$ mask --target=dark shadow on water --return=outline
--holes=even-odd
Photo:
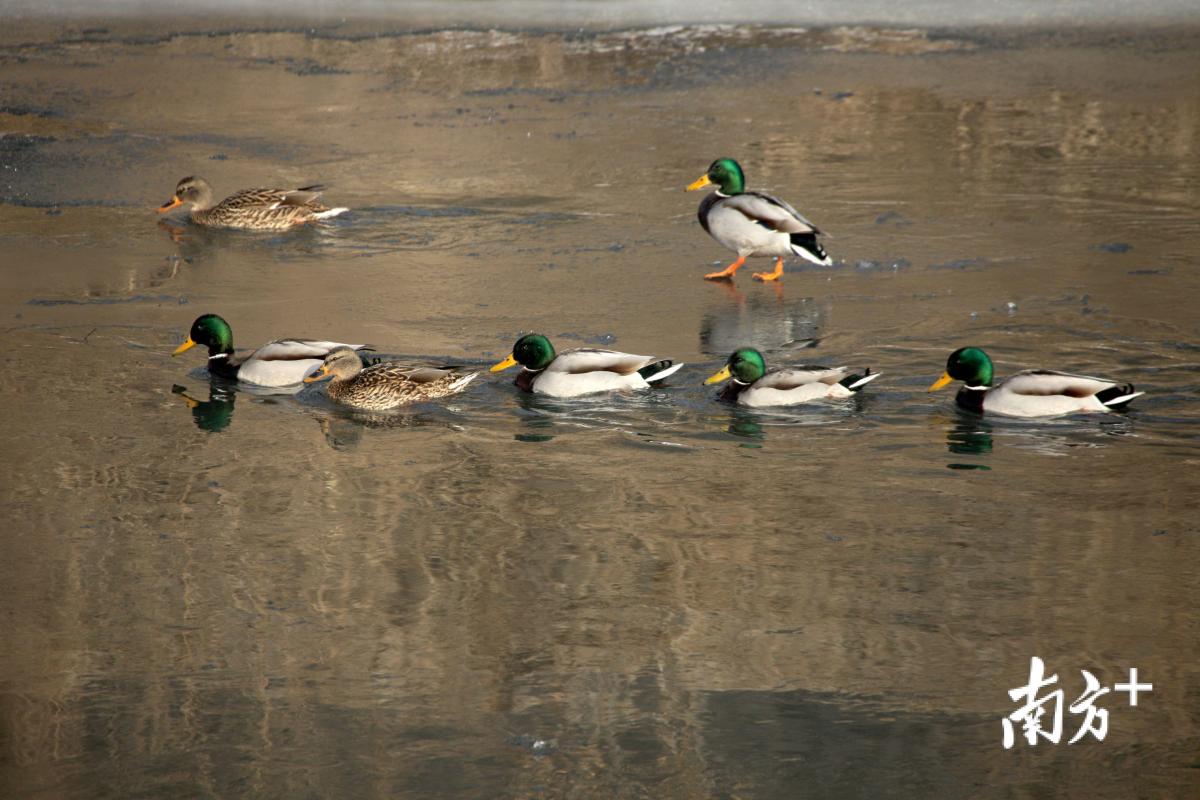
[[[853,798],[980,797],[976,783],[987,771],[987,757],[1000,747],[998,722],[980,715],[893,709],[873,699],[808,691],[738,691],[706,692],[699,699],[705,770],[715,788],[714,797],[794,798],[798,797]]]

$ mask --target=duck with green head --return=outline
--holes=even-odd
[[[350,210],[344,207],[330,208],[318,202],[323,186],[315,185],[292,189],[276,189],[260,188],[241,190],[214,205],[212,188],[204,179],[196,176],[190,176],[179,180],[171,200],[158,208],[159,213],[165,213],[184,205],[189,206],[189,217],[192,222],[206,227],[251,230],[284,230],[336,216]]]
[[[730,355],[724,368],[706,379],[706,385],[731,380],[718,397],[722,401],[750,407],[789,406],[824,398],[849,398],[881,374],[865,369],[863,374],[852,374],[847,367],[803,366],[785,367],[768,370],[762,352],[752,348],[740,348]]]
[[[357,409],[372,411],[386,411],[405,405],[437,399],[461,392],[479,373],[465,372],[456,367],[405,364],[397,362],[381,362],[365,367],[357,352],[347,345],[335,349],[327,355],[315,373],[303,379],[306,384],[330,379],[326,393],[335,402]]]
[[[772,256],[777,259],[772,273],[753,273],[755,280],[776,281],[783,275],[783,261],[785,257],[796,255],[815,264],[829,266],[832,262],[818,240],[821,231],[786,202],[767,193],[745,190],[744,174],[738,162],[731,158],[719,158],[710,165],[706,173],[686,188],[690,191],[714,185],[718,188],[705,197],[698,209],[699,223],[716,241],[738,254],[737,260],[723,270],[705,275],[708,280],[730,280],[748,257]]]
[[[966,410],[1026,418],[1055,416],[1083,412],[1104,412],[1122,408],[1143,392],[1137,392],[1132,384],[1121,385],[1109,380],[1048,370],[1023,370],[995,384],[993,363],[986,352],[977,347],[964,347],[953,352],[948,359],[945,373],[928,388],[930,392],[939,390],[954,380],[964,381],[956,397],[957,404]]]
[[[304,378],[319,368],[324,358],[335,348],[348,347],[355,351],[371,349],[367,344],[348,344],[330,341],[301,339],[282,339],[269,342],[251,353],[240,357],[234,351],[231,328],[223,318],[215,314],[203,314],[193,322],[188,338],[171,354],[176,357],[197,345],[207,346],[208,352],[208,369],[211,374],[260,386],[273,387],[295,386],[301,384]]]
[[[525,391],[561,398],[618,390],[646,388],[676,372],[684,365],[653,357],[593,348],[578,348],[557,352],[546,336],[534,333],[522,336],[516,341],[511,354],[490,368],[492,372],[498,372],[518,364],[523,367],[514,383]]]

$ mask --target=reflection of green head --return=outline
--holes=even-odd
[[[718,186],[720,193],[727,195],[735,195],[744,192],[745,181],[742,169],[736,160],[729,158],[719,158],[712,163],[708,169],[707,176],[712,183]]]
[[[963,381],[967,386],[991,386],[993,379],[993,365],[987,354],[981,349],[974,347],[965,347],[955,351],[948,357],[946,371],[952,378]]]
[[[513,348],[512,354],[516,361],[529,370],[543,370],[554,360],[556,354],[553,346],[545,335],[538,334],[528,334],[518,339]]]
[[[763,377],[766,371],[764,356],[758,350],[751,348],[741,348],[732,353],[727,363],[733,378],[742,383],[750,384]]]
[[[209,356],[233,352],[232,333],[228,323],[220,316],[213,314],[204,314],[195,320],[190,330],[189,337],[194,343],[208,346]]]
[[[203,430],[211,432],[219,432],[229,426],[234,409],[235,396],[234,392],[226,392],[215,383],[210,385],[210,399],[206,401],[198,401],[188,395],[184,387],[177,385],[172,386],[172,393],[181,396],[190,408],[196,426]]]

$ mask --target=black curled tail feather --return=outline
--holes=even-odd
[[[647,382],[651,382],[663,379],[674,373],[684,365],[682,363],[677,365],[670,359],[664,359],[648,365],[638,370],[638,374]]]
[[[849,391],[856,392],[861,391],[866,384],[878,377],[880,373],[872,371],[870,367],[866,367],[862,374],[851,374],[838,382]]]
[[[672,366],[673,361],[669,359],[665,359],[651,364],[638,370],[643,379],[649,380],[653,376]]]
[[[827,253],[818,241],[816,233],[808,232],[810,233],[797,233],[789,235],[791,243],[794,247],[798,247],[810,253],[816,258],[821,261],[825,261],[829,258]]]
[[[1113,386],[1096,393],[1095,398],[1110,408],[1122,408],[1142,393],[1136,391],[1135,386],[1130,383],[1128,384]]]

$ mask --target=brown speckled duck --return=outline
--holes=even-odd
[[[404,405],[436,399],[461,392],[479,373],[462,373],[454,369],[428,366],[415,366],[394,362],[383,362],[364,368],[358,354],[347,346],[330,351],[318,371],[304,380],[308,384],[332,376],[326,392],[333,401],[353,408],[371,411],[385,411]]]
[[[170,201],[158,208],[159,213],[165,213],[182,205],[191,204],[189,216],[192,222],[208,227],[253,230],[282,230],[336,216],[349,210],[345,208],[329,208],[317,202],[323,187],[316,185],[294,189],[278,189],[258,188],[239,191],[214,205],[212,187],[202,178],[190,176],[180,180]]]

